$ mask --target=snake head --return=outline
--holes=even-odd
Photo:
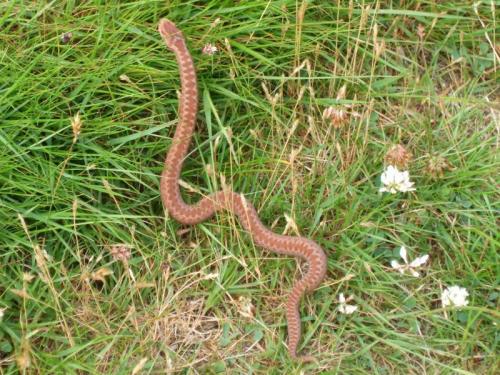
[[[158,30],[165,42],[169,48],[175,50],[183,47],[184,42],[184,38],[180,30],[176,27],[174,23],[166,19],[161,19],[159,25]]]

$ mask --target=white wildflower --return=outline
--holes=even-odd
[[[470,302],[466,299],[469,295],[468,291],[464,288],[455,285],[448,288],[443,291],[441,297],[443,307],[451,306],[458,307],[462,307],[466,306]]]
[[[415,277],[419,277],[420,275],[415,269],[425,264],[429,260],[429,255],[427,254],[424,255],[415,259],[410,263],[408,262],[406,249],[403,245],[400,249],[400,255],[403,260],[405,264],[400,264],[398,261],[394,260],[391,261],[391,266],[402,274],[408,271]]]
[[[347,299],[345,298],[343,293],[339,293],[339,311],[344,314],[348,315],[353,313],[354,312],[358,309],[358,306],[352,305],[347,304],[346,302],[353,299],[353,296],[351,296]]]
[[[393,194],[397,193],[398,191],[403,192],[414,191],[415,189],[413,186],[414,183],[409,180],[409,171],[404,171],[400,172],[395,166],[389,165],[386,170],[382,173],[381,177],[381,181],[383,185],[379,190],[381,192],[389,192]]]
[[[0,308],[0,322],[2,322],[5,312],[5,310],[8,308]]]
[[[210,43],[206,43],[208,44],[205,44],[202,50],[202,53],[207,55],[211,55],[215,54],[218,50],[216,46]]]

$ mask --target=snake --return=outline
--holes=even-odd
[[[160,194],[165,209],[168,215],[183,225],[194,225],[202,222],[212,217],[217,211],[226,211],[237,216],[241,225],[256,245],[263,248],[276,253],[301,258],[307,262],[308,266],[305,275],[293,285],[286,302],[286,311],[288,338],[288,350],[291,358],[309,361],[314,357],[297,355],[297,349],[301,336],[301,322],[299,310],[300,302],[303,295],[316,289],[324,279],[327,268],[327,257],[322,248],[315,242],[304,237],[283,235],[277,234],[268,229],[261,221],[255,208],[242,194],[236,193],[228,188],[206,195],[194,204],[188,204],[183,200],[179,186],[182,166],[188,150],[195,127],[198,104],[198,93],[196,73],[192,57],[186,45],[186,41],[182,33],[175,24],[167,19],[160,19],[158,30],[167,47],[175,54],[179,70],[181,85],[181,91],[178,107],[178,120],[174,136],[166,156],[160,182]]]

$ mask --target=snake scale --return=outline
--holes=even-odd
[[[288,349],[291,357],[306,360],[313,359],[309,356],[297,357],[297,348],[301,334],[301,324],[299,310],[300,300],[304,293],[313,291],[324,279],[327,266],[327,258],[321,247],[313,241],[303,237],[295,237],[276,234],[272,232],[262,224],[253,205],[245,199],[243,195],[231,191],[227,189],[207,195],[193,205],[186,204],[182,198],[179,186],[179,182],[182,165],[188,149],[194,129],[197,115],[198,97],[196,74],[192,58],[187,48],[183,34],[170,20],[162,19],[159,24],[159,31],[169,49],[175,54],[180,71],[181,85],[181,94],[179,102],[179,119],[173,140],[165,160],[164,169],[161,176],[160,191],[164,206],[171,217],[183,224],[192,225],[203,222],[211,217],[218,211],[225,210],[234,214],[238,217],[243,228],[248,232],[255,244],[261,247],[277,253],[303,258],[308,264],[308,270],[305,276],[294,285],[286,304],[286,314],[288,325]]]

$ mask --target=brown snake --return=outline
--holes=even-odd
[[[159,24],[159,31],[169,49],[175,53],[180,72],[182,91],[179,104],[179,120],[171,147],[167,154],[161,178],[161,195],[164,206],[169,214],[180,223],[191,225],[203,222],[213,216],[215,212],[223,210],[229,211],[237,215],[243,227],[250,235],[252,239],[257,245],[274,252],[302,258],[307,261],[309,267],[306,275],[293,286],[286,305],[286,313],[288,324],[288,347],[291,358],[297,358],[297,346],[300,340],[301,332],[301,326],[299,308],[300,299],[305,292],[313,291],[323,280],[326,272],[327,264],[327,258],[321,247],[313,241],[302,237],[292,237],[273,233],[262,224],[254,207],[240,194],[227,190],[216,192],[202,198],[198,203],[191,205],[186,204],[181,196],[179,182],[182,165],[188,149],[195,125],[198,102],[197,83],[195,70],[191,56],[186,46],[183,35],[174,24],[166,19],[162,19]],[[300,357],[308,360],[312,357]]]

